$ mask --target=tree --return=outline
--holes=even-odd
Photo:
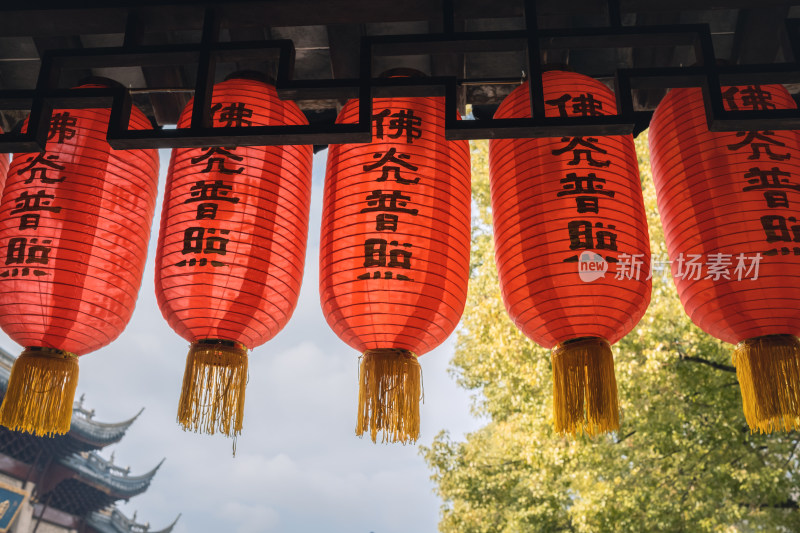
[[[614,347],[620,402],[620,432],[594,437],[562,438],[552,430],[552,378],[549,354],[519,333],[506,314],[499,291],[492,244],[486,142],[473,145],[473,197],[478,209],[474,220],[470,292],[451,369],[460,386],[474,390],[473,413],[489,418],[487,425],[458,442],[442,431],[429,446],[421,449],[443,502],[440,530],[446,533],[590,531],[800,531],[798,443],[799,433],[750,434],[742,412],[741,398],[731,358],[732,347],[703,333],[684,315],[667,267],[665,275],[654,274],[652,302],[640,324]],[[667,260],[648,162],[645,134],[636,142],[651,236],[653,258]]]

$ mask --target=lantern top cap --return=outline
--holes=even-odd
[[[79,81],[78,86],[79,87],[86,85],[101,85],[110,88],[120,88],[125,89],[124,85],[111,78],[106,77],[102,76],[90,76],[83,78]]]
[[[425,73],[416,69],[408,68],[396,68],[390,69],[385,71],[380,74],[379,78],[424,78],[429,77]]]
[[[275,81],[273,77],[261,71],[255,70],[240,70],[228,74],[223,81],[227,81],[235,79],[241,79],[261,82],[270,85],[275,85]]]
[[[541,66],[541,71],[543,72],[560,71],[574,73],[576,72],[574,68],[567,64],[563,63],[548,63]]]

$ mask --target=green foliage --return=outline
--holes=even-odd
[[[773,531],[800,531],[797,433],[750,434],[742,413],[741,398],[730,358],[731,348],[696,329],[683,312],[672,281],[656,272],[650,308],[638,326],[614,347],[620,399],[621,431],[597,437],[563,438],[552,430],[552,377],[549,354],[519,333],[508,318],[501,300],[493,254],[486,142],[473,146],[473,197],[477,208],[473,228],[472,273],[470,292],[451,369],[460,385],[474,391],[474,413],[489,418],[486,426],[456,443],[444,432],[422,451],[443,502],[440,530],[446,533],[512,532]],[[654,258],[667,258],[648,162],[645,134],[637,142]]]

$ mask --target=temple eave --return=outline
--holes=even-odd
[[[77,478],[98,490],[112,494],[118,499],[127,499],[142,493],[148,488],[161,463],[152,470],[142,475],[134,476],[127,475],[127,470],[120,468],[92,453],[83,455],[72,455],[59,459],[59,464],[75,472]]]
[[[160,530],[150,530],[149,525],[136,522],[136,513],[132,518],[128,518],[119,509],[115,509],[95,512],[91,514],[87,520],[87,525],[92,528],[98,533],[170,533],[180,518],[180,513],[172,523],[165,528]]]

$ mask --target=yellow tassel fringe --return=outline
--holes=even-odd
[[[368,431],[373,442],[377,442],[377,433],[382,432],[382,442],[390,442],[413,443],[418,439],[420,426],[419,403],[422,396],[421,375],[421,368],[415,355],[407,350],[393,349],[366,350],[361,359],[359,378],[360,380],[356,434],[360,436]]]
[[[188,354],[177,418],[184,430],[213,434],[218,431],[229,437],[235,437],[241,433],[244,407],[248,365],[247,350],[242,344],[226,341],[205,340],[192,343]]]
[[[791,335],[771,335],[746,340],[739,343],[733,352],[733,361],[741,389],[745,418],[752,431],[758,430],[762,433],[768,433],[781,428],[787,431],[800,428],[800,339]]]
[[[611,348],[608,342],[599,338],[584,338],[559,344],[552,350],[554,423],[556,432],[575,435],[583,432],[592,435],[619,429],[619,415],[617,389]]]
[[[67,433],[70,428],[74,399],[79,373],[77,356],[71,353],[49,348],[26,348],[13,365],[7,390],[0,409],[0,424],[12,430],[23,430],[38,436],[48,436]]]

